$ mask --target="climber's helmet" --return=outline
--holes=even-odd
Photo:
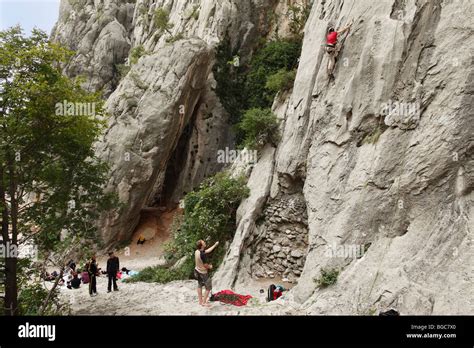
[[[335,31],[336,30],[332,27],[330,27],[328,31],[328,33],[331,33]]]

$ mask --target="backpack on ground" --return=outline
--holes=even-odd
[[[273,301],[274,299],[274,292],[276,288],[277,287],[273,284],[271,284],[268,289],[267,294],[267,302]]]
[[[283,287],[284,286],[271,284],[268,289],[267,296],[267,302],[269,302],[277,299],[283,295],[283,291],[285,291],[285,288]]]
[[[391,310],[388,310],[384,312],[380,312],[379,315],[380,316],[398,316],[400,315],[399,312],[394,309],[389,309]]]

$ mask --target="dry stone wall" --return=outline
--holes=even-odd
[[[291,282],[295,282],[302,272],[308,248],[308,234],[306,206],[302,192],[291,193],[283,189],[277,197],[269,199],[263,212],[260,225],[257,222],[256,231],[259,231],[255,247],[252,268],[252,273],[254,277],[259,278],[279,276],[285,280]]]

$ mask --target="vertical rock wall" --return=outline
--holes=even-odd
[[[276,103],[275,110],[284,120],[281,141],[276,151],[271,188],[266,197],[279,197],[282,178],[303,182],[303,194],[308,216],[308,249],[302,273],[286,300],[298,303],[310,314],[371,314],[392,307],[404,314],[467,314],[473,312],[473,240],[474,134],[472,90],[473,3],[464,1],[363,1],[316,1],[306,27],[303,50],[293,91],[286,103]],[[326,75],[327,55],[324,50],[325,33],[329,26],[342,27],[353,17],[354,24],[339,56],[333,80]],[[249,279],[253,268],[248,256],[242,254],[241,262],[235,266],[239,271],[237,280],[219,283],[224,286]],[[337,282],[326,287],[318,285],[321,271],[337,270]],[[271,225],[271,217],[260,215],[253,221],[258,224]],[[248,238],[256,240],[262,229],[251,227]],[[265,255],[274,255],[267,244]],[[360,251],[356,256],[351,250]]]

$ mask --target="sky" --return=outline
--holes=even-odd
[[[25,32],[25,34],[29,34],[34,27],[44,30],[49,35],[54,25],[58,18],[60,0],[0,0],[0,30],[6,29],[17,24],[21,25]]]

